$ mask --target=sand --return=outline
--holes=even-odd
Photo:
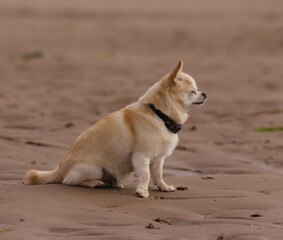
[[[0,2],[0,205],[0,239],[180,239],[203,240],[209,239],[258,240],[283,240],[283,132],[255,132],[256,128],[266,126],[282,126],[283,112],[283,67],[283,2],[278,0],[226,1],[222,0],[204,1],[92,1],[53,1],[19,1],[12,0]],[[125,189],[92,189],[55,184],[34,186],[26,186],[21,183],[22,176],[29,169],[49,170],[55,168],[68,147],[81,132],[106,115],[138,99],[152,84],[174,68],[180,58],[184,61],[184,70],[195,78],[200,89],[208,92],[208,101],[203,107],[191,110],[189,120],[182,129],[178,148],[165,164],[165,179],[168,183],[189,188],[171,193],[158,192],[151,182],[149,199],[141,199],[134,196],[136,177],[129,178]]]

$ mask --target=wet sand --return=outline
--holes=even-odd
[[[51,1],[41,2],[33,0],[28,2],[18,1],[1,1],[0,6],[0,160],[0,239],[190,239],[195,240],[216,239],[222,235],[227,239],[246,240],[283,239],[283,167],[283,132],[255,132],[256,128],[266,126],[282,126],[283,112],[283,67],[283,5],[281,1],[241,1],[231,2],[215,0],[209,2],[175,1],[134,2],[130,1],[113,1],[101,2],[88,0],[79,3],[74,1]],[[189,119],[180,133],[180,143],[173,155],[165,161],[165,179],[168,183],[189,188],[171,193],[158,193],[151,182],[150,199],[139,199],[133,195],[136,184],[136,177],[129,179],[125,189],[89,189],[58,184],[35,186],[26,186],[21,184],[22,175],[29,169],[49,170],[55,168],[68,147],[81,132],[106,115],[138,99],[149,87],[174,68],[180,58],[184,63],[184,70],[195,78],[200,89],[208,92],[208,101],[203,107],[191,110]],[[146,228],[151,223],[154,228]]]

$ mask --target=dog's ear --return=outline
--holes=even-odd
[[[179,80],[177,80],[180,73],[182,72],[183,64],[182,60],[180,60],[177,66],[169,75],[168,80],[169,86],[173,86],[178,83],[176,82]]]

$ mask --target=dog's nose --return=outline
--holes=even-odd
[[[207,98],[207,93],[206,92],[202,92],[202,96],[205,98]]]

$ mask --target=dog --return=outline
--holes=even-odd
[[[177,133],[188,118],[188,110],[191,105],[202,105],[205,101],[208,95],[204,92],[198,91],[195,80],[190,76],[182,72],[183,62],[180,60],[176,68],[147,90],[147,92],[135,102],[118,111],[111,114],[96,123],[85,131],[75,140],[61,160],[59,165],[55,170],[49,171],[43,171],[31,170],[27,172],[23,179],[23,184],[36,184],[59,183],[89,187],[112,187],[123,188],[125,178],[134,171],[138,178],[138,183],[136,189],[136,193],[138,197],[146,198],[149,197],[148,187],[151,176],[154,183],[160,191],[170,192],[175,190],[175,186],[167,185],[163,179],[163,171],[164,159],[172,154],[178,143],[178,137]]]

